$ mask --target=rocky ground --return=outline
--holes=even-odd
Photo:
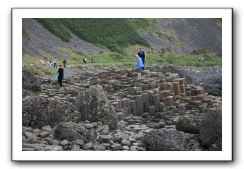
[[[60,89],[55,81],[47,77],[38,78],[27,69],[23,71],[23,113],[22,117],[23,127],[22,142],[23,140],[22,151],[84,151],[189,151],[222,150],[222,103],[220,95],[216,96],[211,95],[205,92],[203,87],[197,84],[194,74],[199,78],[206,73],[205,68],[198,69],[201,73],[198,72],[189,74],[189,71],[193,72],[198,68],[189,68],[166,66],[149,66],[143,73],[141,81],[135,79],[136,73],[130,69],[112,68],[84,69],[80,72],[64,79],[64,87]],[[214,71],[219,70],[218,68],[212,68],[208,71]],[[33,91],[38,91],[38,94],[33,95]],[[30,79],[36,82],[30,82]]]

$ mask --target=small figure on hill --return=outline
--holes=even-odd
[[[87,63],[86,58],[83,58],[83,63],[86,64]]]
[[[95,58],[92,58],[92,63],[95,63]]]
[[[137,59],[136,69],[137,71],[137,80],[141,80],[141,71],[143,70],[144,66],[142,59],[136,54],[135,55]]]
[[[42,65],[45,65],[45,60],[44,59],[40,59],[39,63]]]
[[[64,75],[64,68],[63,70],[62,65],[59,65],[59,69],[57,70],[58,74],[58,82],[60,86],[61,88],[62,86],[62,82]]]
[[[64,68],[66,68],[67,60],[65,59],[64,58],[63,63]]]
[[[141,69],[144,70],[145,64],[146,55],[144,51],[143,52],[142,48],[140,48],[137,54],[142,60],[144,67]]]
[[[55,57],[53,60],[53,64],[54,68],[57,68],[57,62]]]

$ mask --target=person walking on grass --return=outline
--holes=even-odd
[[[53,60],[53,64],[54,68],[57,68],[57,61],[55,57]]]
[[[135,56],[137,59],[136,69],[137,71],[137,80],[141,80],[141,73],[144,67],[144,65],[142,60],[136,53]]]
[[[143,48],[140,48],[137,54],[142,60],[144,66],[142,70],[144,70],[145,65],[145,61],[146,57],[145,52],[141,49]]]
[[[66,68],[67,60],[65,59],[64,58],[63,63],[64,68]]]
[[[63,70],[62,65],[59,65],[59,69],[57,70],[58,74],[58,78],[57,76],[58,80],[58,82],[61,88],[62,86],[62,82],[64,75],[64,68]]]

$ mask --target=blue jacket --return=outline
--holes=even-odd
[[[138,55],[137,60],[136,68],[140,68],[144,67],[142,60]]]

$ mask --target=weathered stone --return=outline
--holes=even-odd
[[[113,148],[111,149],[115,151],[123,149],[121,148],[123,147],[119,144],[114,144],[110,147]]]
[[[106,147],[103,145],[93,145],[92,149],[95,151],[102,151],[106,150]]]
[[[89,142],[90,143],[86,143],[83,147],[84,150],[92,149],[93,145],[93,143]]]
[[[135,100],[130,100],[130,102],[131,114],[136,115],[137,111],[136,106],[136,104]]]
[[[188,137],[182,132],[171,130],[163,129],[159,129],[157,130],[153,130],[150,132],[145,134],[145,135],[142,139],[143,142],[147,151],[183,151],[187,150],[187,147]]]
[[[110,140],[112,140],[112,136],[110,135],[100,135],[99,138],[100,142],[103,143],[109,143]]]
[[[151,115],[151,116],[155,114],[156,110],[155,111],[155,106],[149,106],[149,115]]]
[[[130,151],[137,151],[137,147],[139,146],[131,146],[130,149]]]
[[[27,96],[29,97],[25,97],[22,101],[22,122],[24,126],[41,127],[47,125],[53,126],[58,124],[59,122],[64,121],[62,122],[69,121],[73,121],[75,122],[80,120],[80,114],[77,110],[72,104],[65,102],[60,101],[56,99],[44,98],[37,96]]]
[[[94,128],[93,127],[93,125],[91,124],[84,124],[84,127],[88,129]]]
[[[114,107],[111,104],[103,90],[102,86],[98,85],[94,85],[96,86],[91,86],[78,96],[75,104],[78,109],[81,113],[81,118],[84,122],[84,120],[95,121],[102,121],[104,125],[105,124],[109,125],[110,129],[116,129],[117,125],[117,118]]]
[[[121,147],[123,148],[121,149],[125,150],[129,150],[130,148],[126,145]]]
[[[210,109],[208,110],[207,110],[204,116],[202,121],[202,125],[200,128],[200,142],[201,146],[208,148],[213,144],[217,144],[220,151],[222,150],[222,113],[221,109]]]
[[[179,82],[174,82],[173,84],[173,88],[176,96],[177,95],[180,93],[180,89]]]
[[[123,145],[130,146],[131,145],[130,141],[124,139],[124,140],[121,141],[122,146]]]
[[[199,134],[199,130],[200,124],[197,124],[197,121],[192,117],[188,115],[183,115],[185,116],[181,116],[176,123],[176,128],[177,130],[182,131],[188,133]]]
[[[60,146],[61,145],[63,146],[68,144],[70,143],[66,140],[64,140],[60,142]]]
[[[153,105],[155,106],[155,110],[157,113],[160,109],[160,99],[159,94],[155,94],[154,96],[153,94]]]
[[[84,141],[79,139],[77,139],[73,141],[74,144],[82,146],[84,145]]]
[[[140,95],[136,95],[135,97],[135,101],[136,105],[137,115],[141,115],[143,112],[143,103],[142,96]]]
[[[50,133],[46,131],[44,131],[38,134],[38,136],[42,138],[43,138],[47,137]]]
[[[142,95],[143,103],[143,110],[144,112],[148,112],[149,110],[149,97],[147,93],[143,93]]]
[[[81,138],[85,139],[85,133],[87,129],[85,128],[83,124],[79,123],[80,124],[69,122],[65,122],[67,123],[61,122],[57,127],[55,130],[54,134],[55,138],[59,139],[60,140],[64,140],[66,139],[70,141],[77,139],[81,139]]]
[[[73,145],[72,146],[71,151],[79,151],[80,150],[80,146],[75,144]]]

